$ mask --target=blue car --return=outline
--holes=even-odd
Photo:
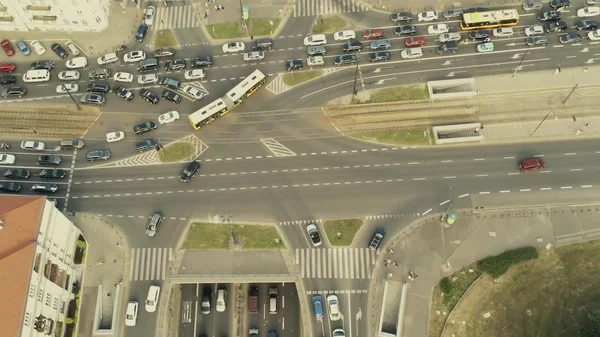
[[[29,48],[26,44],[23,39],[20,39],[15,42],[17,46],[23,55],[28,56],[32,53],[31,52]]]
[[[320,295],[313,295],[312,298],[314,306],[315,315],[317,318],[321,318],[323,317],[323,313],[322,298]]]
[[[141,25],[140,25],[136,33],[135,38],[137,42],[143,42],[148,30],[148,26],[144,24],[143,24]]]

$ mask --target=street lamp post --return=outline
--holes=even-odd
[[[353,90],[352,95],[353,95],[353,99],[356,97],[357,93],[356,87],[357,83],[357,79],[359,70],[359,62],[360,60],[358,52],[356,55],[357,59],[355,73],[353,86]]]
[[[519,65],[516,67],[515,71],[512,76],[514,78],[519,70],[524,60],[528,53],[529,52],[525,52],[523,56],[520,61]]]

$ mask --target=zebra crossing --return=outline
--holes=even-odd
[[[129,281],[137,281],[162,280],[166,279],[169,263],[173,257],[173,248],[135,248],[131,250],[130,270]]]
[[[376,253],[367,248],[329,248],[317,249],[303,248],[295,250],[295,260],[300,266],[300,274],[302,278],[323,279],[371,279],[372,267],[376,262],[377,257]]]
[[[153,27],[158,30],[171,29],[193,28],[200,26],[200,22],[197,20],[195,10],[193,5],[182,5],[180,6],[157,7],[156,11],[156,15]]]
[[[322,15],[327,15],[339,13],[348,13],[365,11],[368,9],[363,5],[357,3],[356,0],[297,0],[294,8],[293,17],[300,17]]]

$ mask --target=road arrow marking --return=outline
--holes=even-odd
[[[375,73],[380,73],[381,72],[381,68],[378,68],[373,71]]]
[[[445,76],[448,77],[454,77],[457,75],[455,74],[467,72],[465,71],[457,71],[455,72],[451,72],[447,75]]]
[[[515,54],[511,57],[509,58],[513,59],[517,59],[520,58],[522,54],[518,53],[520,54]]]
[[[375,83],[375,85],[380,85],[384,84],[384,81],[389,80],[394,80],[397,78],[385,78],[387,79],[382,79]]]
[[[584,48],[580,51],[583,52],[588,52],[589,50],[589,48]]]
[[[524,64],[526,65],[521,65],[516,68],[515,68],[512,70],[518,71],[522,70],[525,67],[529,66],[533,66],[536,64]]]
[[[362,316],[362,311],[360,307],[359,306],[359,310],[357,314],[356,315],[356,320],[361,320]]]
[[[509,43],[505,45],[507,46],[511,46],[512,47],[517,45],[514,43]]]
[[[446,60],[448,61],[445,61],[442,65],[446,66],[451,64],[453,62],[450,60]]]

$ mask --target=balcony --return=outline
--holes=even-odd
[[[41,5],[27,5],[26,8],[29,11],[47,11],[51,10],[51,6]]]

